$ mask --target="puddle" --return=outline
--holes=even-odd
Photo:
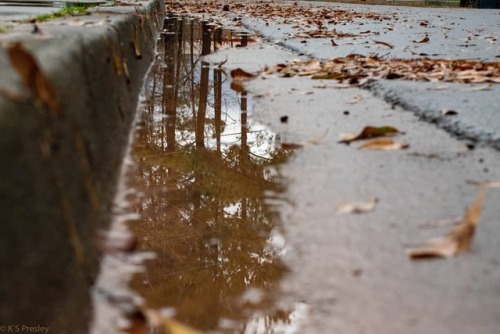
[[[307,305],[299,304],[286,311],[273,307],[273,300],[286,269],[280,258],[286,249],[279,219],[268,203],[280,203],[280,181],[276,166],[284,162],[291,152],[275,146],[276,135],[267,128],[251,120],[252,97],[244,92],[238,93],[230,89],[231,77],[217,66],[203,61],[199,56],[228,45],[241,46],[254,41],[251,35],[223,29],[204,29],[207,24],[191,19],[174,17],[166,20],[159,43],[157,60],[153,65],[145,86],[145,95],[138,117],[117,203],[117,220],[128,227],[136,237],[139,254],[156,254],[156,258],[145,262],[125,260],[127,275],[135,274],[129,285],[128,279],[121,278],[121,286],[131,285],[133,292],[120,293],[120,299],[159,310],[183,324],[207,333],[293,333],[298,320],[304,316]],[[97,284],[97,299],[112,304],[116,298],[110,298],[114,293],[107,290],[108,283]],[[130,328],[134,312],[126,310],[124,319],[113,321],[123,328]]]

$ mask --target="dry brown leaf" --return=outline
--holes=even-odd
[[[247,72],[240,68],[239,68],[232,70],[230,73],[233,80],[249,80],[254,78],[258,75],[251,73]]]
[[[375,139],[368,142],[367,142],[359,147],[359,149],[381,150],[393,150],[406,149],[410,146],[407,144],[403,144],[395,141],[389,138],[378,138],[380,139]]]
[[[298,143],[281,143],[281,147],[282,149],[291,150],[300,149],[304,147],[304,144]]]
[[[389,47],[391,49],[395,48],[394,47],[392,44],[382,41],[373,40],[374,43],[383,45]]]
[[[355,141],[368,139],[380,137],[386,137],[393,136],[397,134],[402,133],[399,130],[393,127],[389,126],[373,127],[375,126],[366,126],[359,134],[355,135],[344,135],[342,139],[338,143],[349,143]]]
[[[286,65],[282,64],[268,68],[263,74],[277,74],[283,77],[302,76],[310,76],[314,79],[332,79],[352,85],[368,80],[384,78],[389,79],[401,79],[415,81],[474,83],[500,83],[500,62],[484,62],[469,60],[429,59],[386,59],[356,54],[351,54],[345,57],[339,57],[319,62],[318,60],[306,61],[295,61]]]
[[[237,92],[245,92],[244,83],[255,78],[257,74],[250,73],[245,71],[240,68],[239,68],[232,70],[230,73],[233,80],[232,81],[229,87]]]
[[[328,133],[327,129],[323,134],[317,137],[311,139],[304,142],[298,143],[293,143],[289,142],[281,143],[281,148],[286,149],[290,149],[294,150],[295,149],[299,149],[307,146],[314,145],[318,144],[323,138],[325,138]]]
[[[142,59],[142,54],[140,48],[140,43],[138,34],[136,26],[134,24],[133,29],[133,39],[132,43],[134,52],[134,55],[136,59]]]
[[[120,47],[107,38],[104,38],[104,39],[110,50],[111,56],[116,74],[120,77],[124,72],[124,62],[121,55]]]
[[[484,85],[472,87],[467,89],[464,89],[464,91],[481,91],[490,90],[492,88],[493,84],[491,82]]]
[[[38,100],[48,107],[56,116],[60,116],[60,108],[58,99],[52,85],[47,78],[31,53],[24,48],[20,43],[15,43],[15,44],[7,48],[7,53],[11,63],[21,78],[22,82],[30,91],[34,98]]]
[[[428,43],[430,40],[431,39],[427,36],[424,37],[424,38],[419,41],[414,40],[413,42],[416,43]]]
[[[458,112],[454,110],[448,109],[442,109],[441,112],[442,115],[445,116],[453,116],[458,115]]]
[[[245,92],[246,90],[244,86],[244,82],[240,80],[235,80],[237,81],[232,81],[230,85],[230,88],[235,91],[239,93]]]
[[[378,203],[379,199],[375,197],[367,200],[359,202],[341,203],[336,206],[337,213],[342,214],[358,214],[367,213],[373,211]]]
[[[480,188],[474,202],[472,204],[467,210],[459,225],[452,229],[452,230],[447,236],[440,238],[430,240],[422,246],[408,249],[407,253],[410,258],[415,259],[442,257],[448,258],[459,254],[469,250],[476,228],[479,222],[480,215],[486,192],[484,187],[480,187]]]

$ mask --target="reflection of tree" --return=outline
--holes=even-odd
[[[224,132],[223,105],[229,103],[223,92],[223,71],[213,68],[213,80],[210,82],[210,64],[195,61],[194,52],[200,52],[202,32],[197,24],[176,19],[167,21],[166,29],[177,33],[164,33],[163,63],[154,65],[149,84],[153,89],[150,106],[143,118],[147,126],[138,130],[133,155],[140,164],[140,175],[137,186],[144,191],[144,197],[137,209],[143,213],[143,222],[130,227],[142,239],[142,248],[155,251],[160,257],[157,261],[149,263],[147,272],[135,280],[135,287],[146,299],[151,306],[171,306],[176,308],[179,319],[201,329],[215,329],[220,318],[239,318],[241,311],[235,301],[249,286],[270,290],[284,273],[284,268],[274,250],[267,245],[269,234],[276,224],[263,202],[263,193],[267,190],[278,190],[273,175],[268,173],[268,167],[286,160],[287,153],[267,145],[264,156],[251,153],[251,145],[262,145],[272,139],[272,134],[264,132],[258,134],[252,133],[254,139],[250,144],[246,110],[247,97],[244,93],[239,100],[241,132],[239,136],[240,145],[224,145],[221,138]],[[283,315],[277,315],[275,320],[283,321]]]

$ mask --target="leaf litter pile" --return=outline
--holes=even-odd
[[[308,61],[294,61],[287,64],[279,64],[263,70],[262,75],[278,75],[282,77],[307,76],[313,79],[329,79],[352,85],[359,85],[375,79],[398,79],[415,81],[470,83],[500,83],[500,62],[483,62],[471,60],[427,59],[387,59],[371,56],[367,56],[356,54],[352,54],[345,57],[340,57],[322,61],[316,59]]]

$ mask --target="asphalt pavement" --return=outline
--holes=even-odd
[[[302,324],[301,333],[461,333],[497,334],[500,327],[500,227],[498,223],[500,190],[488,189],[479,224],[469,251],[451,258],[415,261],[408,257],[407,250],[410,245],[447,234],[452,228],[450,221],[460,219],[472,204],[479,189],[466,180],[500,180],[499,130],[500,97],[498,85],[380,80],[361,87],[346,88],[332,80],[312,80],[307,77],[282,78],[271,75],[260,76],[245,85],[256,99],[251,116],[279,133],[282,142],[302,145],[288,162],[278,168],[286,181],[286,188],[278,207],[287,241],[284,258],[291,271],[283,283],[282,303],[307,305],[308,314]],[[248,48],[225,50],[206,59],[214,62],[227,61],[223,66],[228,70],[240,67],[248,71],[290,61],[298,57],[328,59],[353,53],[390,58],[476,59],[498,63],[500,54],[499,38],[500,10],[443,9],[310,3],[286,3],[304,13],[322,9],[321,25],[330,20],[327,30],[337,29],[337,37],[307,38],[303,34],[318,25],[301,16],[272,17],[272,8],[267,6],[260,17],[249,8],[219,14],[218,21],[228,24],[241,21],[244,27],[261,35],[262,43]],[[407,149],[383,151],[360,149],[361,143],[344,144],[339,142],[344,133],[358,133],[367,125],[396,127],[401,133],[393,138]],[[340,207],[357,202],[372,202],[372,211],[354,214],[342,214]],[[324,17],[324,13],[337,11],[357,13],[344,21]],[[269,54],[280,54],[280,59],[272,58]]]

